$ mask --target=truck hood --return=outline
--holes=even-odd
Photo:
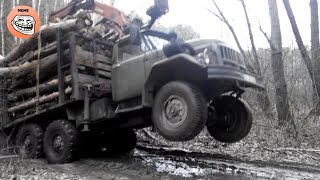
[[[227,47],[231,47],[229,48],[236,49],[231,46],[227,44],[222,41],[215,39],[192,39],[194,40],[189,40],[185,42],[189,44],[196,50],[199,50],[214,46],[221,45]]]

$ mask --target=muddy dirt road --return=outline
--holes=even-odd
[[[189,152],[173,149],[167,149],[156,147],[146,147],[139,146],[131,155],[125,156],[108,158],[104,157],[87,158],[70,164],[58,165],[48,165],[44,159],[36,160],[21,160],[17,157],[4,157],[0,159],[0,179],[83,179],[81,180],[119,179],[123,180],[130,179],[195,179],[224,179],[228,180],[247,179],[320,179],[320,167],[313,166],[296,163],[279,163],[260,161],[249,161],[245,162],[240,159],[236,159],[230,156],[226,156],[217,154],[209,154]]]

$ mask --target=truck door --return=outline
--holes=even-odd
[[[129,99],[141,96],[145,80],[145,71],[143,59],[144,54],[141,49],[140,45],[135,45],[131,44],[129,39],[119,43],[117,47],[115,48],[114,53],[116,57],[114,57],[114,63],[112,71],[112,92],[113,100],[117,102],[124,100],[129,100]]]

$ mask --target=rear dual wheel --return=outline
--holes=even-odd
[[[19,131],[16,142],[18,147],[17,149],[20,155],[24,158],[38,158],[43,156],[43,150],[49,164],[58,164],[69,163],[79,158],[80,144],[80,134],[78,130],[75,126],[71,121],[63,120],[56,120],[51,123],[46,129],[46,131],[43,135],[43,131],[39,125],[33,123],[23,126]],[[90,139],[91,142],[96,142],[100,144],[99,147],[105,148],[105,154],[112,155],[126,154],[135,148],[137,139],[136,140],[136,135],[133,129],[127,129],[125,130],[120,130],[116,132],[112,133],[107,133],[103,135],[96,139]],[[86,147],[90,150],[96,148],[92,146],[90,147]]]
[[[30,123],[21,127],[16,138],[16,143],[18,154],[23,158],[38,158],[42,157],[43,153],[43,132],[42,128],[38,125],[33,123]]]
[[[56,120],[49,125],[46,130],[44,138],[44,150],[47,161],[51,164],[56,164],[69,163],[75,160],[79,157],[79,150],[80,134],[78,130],[75,126],[71,121],[63,120]]]
[[[48,163],[60,164],[61,163],[67,163],[71,162],[77,158],[78,156],[79,133],[75,126],[70,121],[62,120],[56,120],[49,125],[44,134],[42,128],[38,124],[32,123],[25,125],[21,127],[16,138],[17,151],[21,157],[26,158],[39,158],[43,156],[43,150]]]

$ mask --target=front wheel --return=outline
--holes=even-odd
[[[208,131],[212,137],[221,142],[230,143],[238,142],[248,135],[251,129],[252,125],[252,116],[251,109],[246,102],[235,97],[231,96],[222,96],[213,100],[209,108],[209,114],[207,126]]]
[[[153,107],[152,120],[154,126],[159,133],[161,135],[168,140],[175,141],[186,141],[192,139],[200,133],[204,126],[206,122],[207,118],[207,107],[206,102],[201,92],[197,87],[192,84],[184,82],[175,81],[168,83],[161,88],[156,95]]]

